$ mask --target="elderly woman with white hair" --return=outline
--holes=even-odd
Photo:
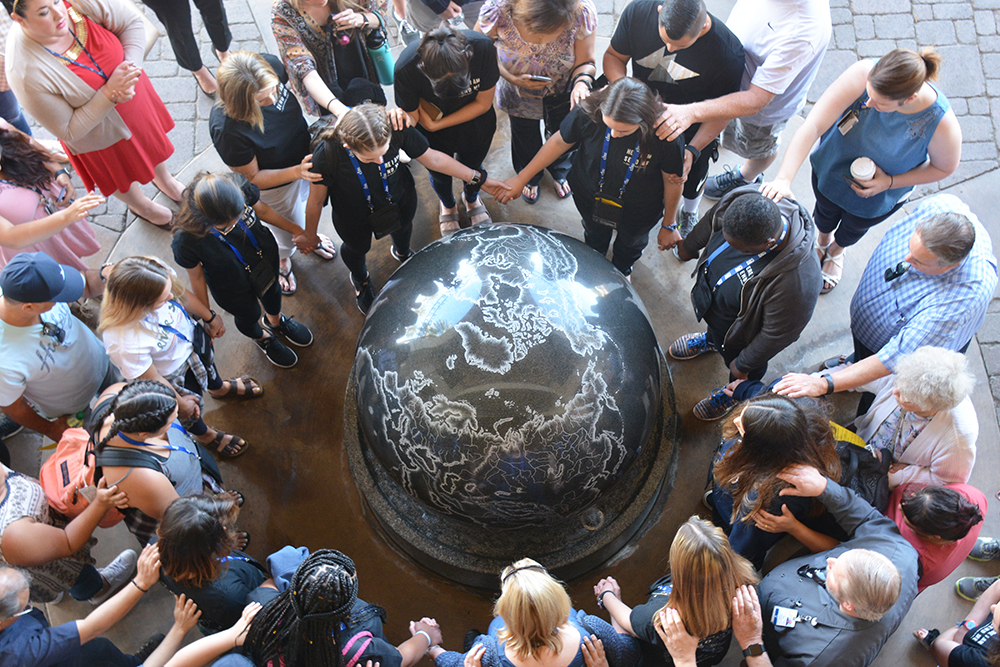
[[[893,462],[889,475],[890,489],[908,483],[935,485],[968,482],[976,457],[976,444],[979,428],[976,413],[969,395],[976,384],[964,355],[941,348],[924,346],[905,356],[896,364],[895,373],[860,389],[876,392],[876,397],[869,411],[856,420],[857,434],[876,449],[883,447],[892,452]]]

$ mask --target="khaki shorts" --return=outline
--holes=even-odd
[[[757,126],[745,122],[739,118],[731,120],[723,132],[722,137],[722,146],[746,159],[762,159],[770,157],[777,152],[780,142],[780,135],[787,124],[787,120],[770,126]]]

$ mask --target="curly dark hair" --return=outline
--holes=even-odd
[[[125,386],[112,401],[93,412],[87,426],[97,442],[96,448],[98,452],[102,451],[109,441],[120,432],[132,433],[155,432],[167,425],[170,417],[177,405],[177,400],[173,389],[159,382],[148,380],[134,380]],[[109,415],[113,415],[114,419],[109,431],[103,439],[98,439],[103,424]]]
[[[9,180],[20,185],[41,188],[47,188],[54,178],[53,174],[46,163],[52,159],[49,154],[33,146],[27,136],[16,130],[6,130],[0,129],[0,169]]]

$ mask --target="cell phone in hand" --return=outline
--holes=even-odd
[[[844,177],[847,182],[856,186],[863,189],[865,186],[860,183],[849,175],[845,174]]]
[[[529,80],[537,82],[550,82],[553,80],[549,77],[540,75],[529,75]]]
[[[432,121],[439,121],[444,115],[442,110],[434,104],[426,100],[421,100],[420,104],[423,106],[425,111]]]

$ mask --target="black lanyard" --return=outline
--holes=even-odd
[[[71,29],[75,43],[79,45],[83,51],[88,56],[94,67],[89,66],[44,47],[49,53],[71,64],[75,64],[102,77],[106,84],[109,80],[109,76],[104,71],[86,47],[80,41],[76,35],[75,27]],[[72,22],[72,19],[67,13],[67,20]]]

